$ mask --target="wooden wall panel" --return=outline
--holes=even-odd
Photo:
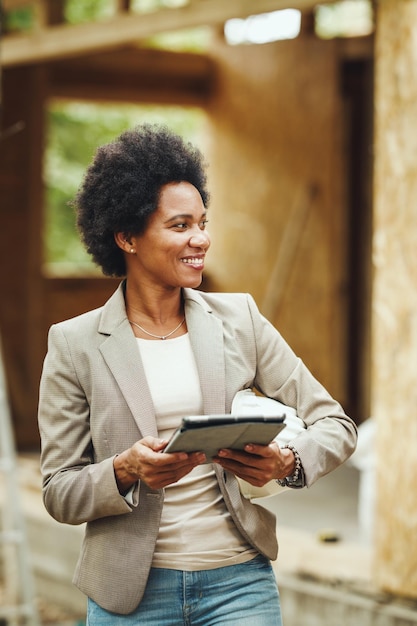
[[[36,438],[36,407],[39,372],[39,358],[41,347],[41,329],[39,315],[42,309],[42,288],[40,278],[40,256],[42,188],[43,118],[45,89],[44,72],[41,67],[33,68],[20,67],[3,71],[3,98],[2,139],[0,145],[0,213],[2,224],[0,231],[0,331],[2,335],[6,374],[17,441],[24,447],[32,445]]]
[[[372,412],[377,425],[377,490],[375,575],[379,585],[391,593],[417,598],[417,491],[414,484],[417,471],[417,229],[417,69],[416,25],[417,17],[417,1],[399,2],[395,0],[377,1],[376,86],[374,217],[374,277],[372,373]]]
[[[211,71],[205,75],[210,82],[212,93],[208,106],[207,155],[210,162],[209,175],[213,199],[210,226],[213,242],[205,288],[210,289],[249,291],[320,380],[346,405],[346,222],[344,121],[339,90],[340,51],[338,42],[324,42],[305,35],[298,40],[259,46],[229,47],[220,39],[215,42],[208,67],[216,67],[216,82]],[[45,75],[42,67],[8,69],[5,75],[5,127],[21,120],[25,123],[24,131],[3,141],[0,166],[2,211],[9,230],[0,234],[3,244],[0,248],[2,268],[10,267],[16,274],[6,271],[1,278],[4,296],[0,308],[0,322],[7,335],[6,351],[14,356],[9,363],[13,405],[20,446],[37,445],[36,406],[38,381],[46,346],[46,332],[51,323],[102,304],[114,288],[115,282],[104,279],[88,280],[51,281],[41,276],[43,106],[45,97]]]
[[[213,240],[209,263],[210,277],[219,290],[250,291],[262,309],[318,377],[342,402],[346,402],[346,283],[347,279],[346,242],[347,238],[345,182],[346,174],[343,107],[339,86],[339,55],[337,42],[326,42],[306,36],[295,40],[259,46],[227,46],[219,39],[212,51],[219,64],[217,85],[210,112],[210,178],[214,192],[209,226]]]
[[[47,331],[51,325],[60,321],[76,316],[100,306],[107,300],[116,289],[121,280],[102,277],[96,278],[44,278],[44,285],[45,299],[43,320],[44,340],[44,351],[46,351],[46,335]]]

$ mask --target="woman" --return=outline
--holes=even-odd
[[[76,199],[79,229],[88,251],[106,275],[126,277],[104,307],[51,327],[40,391],[39,418],[42,446],[41,461],[45,507],[56,520],[70,524],[88,523],[74,582],[88,597],[88,626],[144,624],[158,626],[184,624],[281,626],[279,598],[270,562],[277,554],[274,515],[241,496],[237,477],[257,487],[275,479],[294,487],[308,486],[343,462],[352,452],[356,443],[356,426],[309,372],[270,323],[261,316],[251,296],[240,294],[209,294],[194,290],[200,285],[210,241],[206,228],[208,197],[204,165],[199,151],[165,128],[144,125],[123,135],[98,150]],[[236,392],[252,388],[295,408],[308,428],[286,447],[249,444],[244,451],[222,450],[210,465],[202,452],[161,453],[184,414],[229,413]]]

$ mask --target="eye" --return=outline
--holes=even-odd
[[[179,223],[173,224],[173,228],[175,229],[182,230],[186,230],[188,228],[188,224],[184,222],[183,223]]]
[[[208,222],[208,219],[205,219],[200,222],[200,228],[201,230],[205,230],[206,226]]]

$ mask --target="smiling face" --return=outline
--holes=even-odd
[[[162,188],[157,209],[151,216],[144,233],[129,238],[134,254],[128,255],[128,273],[133,272],[142,284],[145,280],[150,286],[158,286],[169,289],[181,287],[198,287],[202,280],[205,255],[210,245],[210,240],[206,227],[206,210],[198,190],[188,182],[168,183]]]

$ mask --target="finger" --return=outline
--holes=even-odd
[[[233,473],[237,475],[244,473],[255,471],[258,469],[256,465],[252,465],[249,460],[251,458],[248,454],[245,459],[240,453],[239,455],[231,454],[225,457],[223,452],[221,456],[214,457],[213,462],[221,465],[224,469]]]
[[[149,436],[148,435],[137,443],[143,446],[157,452],[163,450],[166,446],[169,440],[157,438]]]
[[[263,484],[273,478],[276,467],[276,460],[274,455],[263,456],[227,449],[219,451],[218,456],[213,459],[215,463],[219,464],[225,469],[246,480],[249,478]]]
[[[261,457],[253,453],[234,449],[221,449],[218,453],[218,458],[223,459],[230,459],[238,463],[245,465],[251,465],[255,466],[258,464]]]
[[[191,471],[200,463],[201,455],[195,456],[191,459],[188,459],[187,463],[165,465],[161,467],[148,467],[144,473],[144,481],[152,488],[157,489],[165,487],[173,483],[177,482]],[[205,459],[204,454],[203,457]]]
[[[257,455],[266,458],[270,458],[276,454],[275,448],[277,447],[275,442],[268,445],[250,444],[246,445],[244,449],[248,453]]]
[[[256,486],[262,486],[269,481],[268,475],[262,468],[244,465],[231,459],[219,459],[218,461],[213,460],[221,465],[223,469],[234,474],[236,476]]]
[[[183,463],[187,461],[191,455],[185,452],[163,453],[163,451],[167,445],[167,441],[163,439],[157,439],[153,437],[147,437],[135,444],[135,449],[139,458],[142,463],[147,463],[153,466],[167,466],[171,464],[175,465]]]
[[[171,465],[177,468],[186,467],[187,465],[194,466],[204,463],[206,460],[206,455],[202,452],[184,453],[186,452],[176,452],[174,453],[165,453],[160,455],[159,461],[167,468]]]

